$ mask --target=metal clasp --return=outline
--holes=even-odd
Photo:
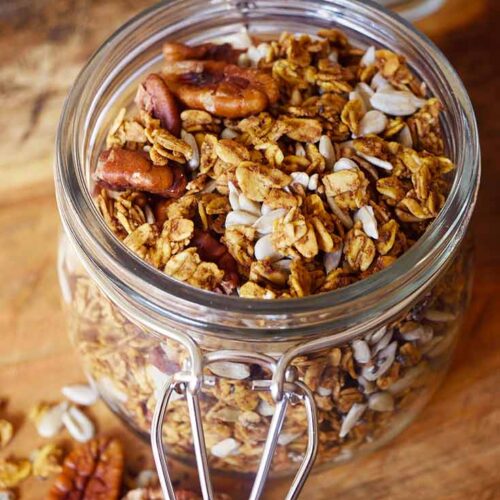
[[[313,395],[307,386],[298,380],[295,371],[282,363],[278,364],[272,357],[261,354],[230,350],[217,351],[203,355],[199,349],[190,349],[191,356],[196,358],[191,360],[191,370],[182,371],[177,374],[165,386],[159,399],[153,416],[151,430],[151,445],[163,495],[170,500],[176,500],[168,468],[162,436],[162,432],[169,401],[174,391],[184,395],[187,402],[193,438],[193,442],[203,500],[212,500],[214,497],[209,468],[200,410],[199,397],[203,384],[202,368],[215,362],[222,361],[257,364],[271,371],[274,380],[258,380],[252,382],[252,390],[270,391],[276,404],[262,455],[252,488],[249,499],[256,500],[260,498],[264,489],[289,404],[293,405],[303,403],[306,408],[308,441],[304,459],[294,478],[286,499],[291,500],[297,498],[311,470],[316,456],[318,444],[317,414]],[[275,398],[272,390],[278,367],[284,372],[279,379],[284,381],[279,398]],[[192,368],[196,366],[198,375]]]

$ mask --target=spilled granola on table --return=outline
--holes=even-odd
[[[202,289],[249,298],[279,298],[302,297],[341,288],[389,266],[421,236],[445,203],[453,162],[445,156],[439,121],[441,103],[426,94],[426,86],[411,73],[404,57],[384,49],[369,48],[365,51],[352,45],[339,30],[321,30],[316,37],[283,33],[279,39],[242,50],[227,44],[207,43],[191,47],[176,43],[164,44],[165,64],[161,71],[148,75],[139,86],[133,111],[121,110],[108,133],[106,150],[101,153],[93,177],[99,189],[96,201],[104,219],[116,236],[147,262],[174,278]]]
[[[277,40],[240,49],[208,43],[193,47],[172,43],[164,44],[165,67],[157,73],[147,75],[139,87],[133,110],[121,110],[113,123],[94,173],[97,206],[114,234],[147,262],[179,281],[210,291],[264,299],[303,297],[347,286],[393,264],[425,231],[444,205],[454,165],[445,155],[439,120],[440,102],[426,95],[425,85],[412,74],[402,56],[372,47],[364,51],[350,45],[346,37],[338,30],[322,30],[318,37],[283,35]],[[468,255],[459,252],[441,278],[411,305],[404,306],[388,324],[335,347],[297,357],[292,361],[300,380],[313,392],[318,412],[319,447],[316,464],[343,460],[385,441],[408,422],[433,391],[446,366],[468,292]],[[111,301],[65,250],[62,274],[68,276],[68,305],[71,334],[86,370],[107,403],[141,434],[148,435],[158,396],[190,356],[184,347],[170,338],[162,338],[130,321],[119,306]],[[276,405],[269,393],[253,389],[252,382],[272,376],[257,365],[218,361],[203,369],[208,385],[202,389],[200,405],[210,465],[219,470],[256,472]],[[308,437],[305,407],[291,405],[273,458],[273,471],[290,473],[303,459]],[[186,400],[173,392],[162,433],[170,455],[188,461],[193,457],[193,442]],[[226,348],[222,342],[209,348]]]

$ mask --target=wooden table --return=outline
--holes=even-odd
[[[52,184],[52,165],[55,128],[66,91],[83,63],[102,40],[131,15],[152,2],[145,0],[40,0],[33,2],[10,0],[0,4],[0,128],[1,132],[0,179],[0,396],[9,400],[4,413],[16,426],[16,438],[0,456],[10,454],[24,456],[43,441],[26,420],[26,413],[35,401],[58,399],[61,385],[82,380],[81,371],[67,339],[60,307],[55,265],[59,226]],[[500,304],[499,199],[500,171],[497,166],[500,113],[498,60],[500,11],[497,0],[448,0],[444,9],[420,24],[444,51],[463,77],[477,111],[483,152],[483,184],[473,224],[476,238],[477,262],[474,297],[463,336],[446,381],[416,422],[391,444],[378,453],[345,466],[316,475],[309,480],[302,498],[373,499],[500,499]],[[100,403],[91,410],[100,430],[120,436],[126,444],[128,466],[133,469],[151,464],[148,448],[135,437]],[[50,484],[30,478],[20,488],[21,499],[41,499]],[[270,487],[269,498],[281,498],[285,485],[275,484]],[[234,498],[242,498],[241,491],[233,487]]]

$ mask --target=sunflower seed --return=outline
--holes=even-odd
[[[270,261],[274,261],[282,259],[283,255],[274,249],[272,243],[272,234],[267,234],[260,238],[255,244],[254,251],[254,255],[257,260],[262,260],[269,259]]]
[[[126,403],[128,399],[128,395],[118,389],[113,381],[108,377],[101,377],[96,383],[97,388],[104,398],[113,402]]]
[[[294,172],[290,174],[292,178],[293,179],[292,184],[298,184],[302,186],[306,189],[307,189],[309,181],[309,176],[307,173],[303,172]]]
[[[424,316],[427,320],[434,322],[448,322],[455,321],[457,317],[455,314],[448,312],[429,309],[426,312]]]
[[[278,438],[278,444],[282,446],[286,446],[300,437],[301,437],[302,433],[281,433]]]
[[[366,404],[354,403],[347,414],[342,423],[339,433],[339,438],[344,438],[352,429],[357,423],[368,406]]]
[[[98,398],[98,394],[96,390],[92,387],[88,385],[80,384],[75,385],[66,386],[61,389],[62,394],[70,401],[79,405],[88,406],[95,404]]]
[[[338,160],[338,162],[337,160],[333,166],[333,171],[336,172],[343,170],[350,170],[358,168],[358,165],[352,160],[348,158],[344,157],[343,157]]]
[[[232,438],[227,438],[212,446],[211,450],[211,454],[219,458],[225,458],[231,455],[237,454],[237,452],[241,445],[239,442]]]
[[[218,361],[220,362],[215,362],[208,365],[208,369],[215,375],[225,378],[237,380],[242,380],[248,378],[250,375],[250,371],[249,367],[245,364],[232,362],[222,361]]]
[[[371,358],[371,353],[368,344],[363,340],[356,340],[351,343],[354,358],[358,363],[365,364],[369,362]]]
[[[428,325],[418,325],[413,329],[409,331],[400,332],[401,337],[406,341],[418,341],[422,343],[426,343],[430,341],[433,337],[433,329]]]
[[[331,51],[329,55],[328,54],[328,58],[331,62],[335,63],[338,63],[338,53],[335,49],[331,49]]]
[[[377,110],[370,110],[364,115],[359,124],[359,132],[358,136],[365,136],[371,134],[379,134],[383,132],[387,126],[388,120],[384,113]]]
[[[60,431],[63,425],[63,421],[62,418],[68,407],[68,402],[62,402],[47,409],[38,420],[36,423],[36,428],[39,435],[45,438],[52,438]]]
[[[359,384],[363,389],[365,394],[370,394],[377,391],[378,387],[371,381],[366,380],[363,376],[359,375],[357,380]]]
[[[266,57],[270,49],[270,45],[266,43],[260,43],[257,47],[253,46],[249,47],[247,51],[247,54],[253,66],[257,66],[260,60]]]
[[[413,382],[420,378],[424,374],[426,370],[426,363],[423,362],[418,365],[409,369],[404,376],[394,382],[388,389],[391,394],[395,395],[399,394],[403,392],[413,384]]]
[[[304,157],[306,156],[306,152],[302,144],[300,143],[296,143],[295,150],[295,155],[297,156]]]
[[[387,326],[383,326],[378,330],[369,334],[365,337],[365,339],[370,345],[374,345],[375,344],[386,334],[387,330]]]
[[[185,131],[181,129],[181,137],[192,149],[192,157],[188,162],[188,166],[190,170],[194,171],[199,167],[200,163],[200,155],[198,145],[195,138],[192,134]]]
[[[422,107],[426,101],[418,98],[415,95],[408,91],[402,90],[402,91],[389,88],[379,88],[375,94],[371,97],[370,102],[373,107],[374,108],[387,114],[395,116],[407,116],[416,112],[418,108]]]
[[[377,358],[376,364],[369,366],[365,366],[362,371],[362,376],[369,381],[375,381],[380,377],[387,372],[392,365],[394,361],[397,347],[397,342],[393,342],[380,352]]]
[[[375,48],[374,46],[370,46],[365,52],[362,57],[359,64],[364,67],[369,66],[373,64],[375,64],[376,60],[375,53]]]
[[[318,149],[323,158],[324,156],[326,169],[331,169],[335,162],[336,157],[335,154],[335,150],[332,143],[330,138],[326,135],[322,135],[320,138],[319,145]]]
[[[208,418],[219,420],[223,422],[237,422],[239,418],[241,412],[237,409],[229,407],[224,407],[215,411],[211,411]]]
[[[371,88],[376,90],[377,91],[386,89],[391,90],[395,90],[389,82],[384,78],[380,72],[379,72],[373,76],[371,83]]]
[[[234,139],[238,137],[239,136],[238,132],[232,129],[225,127],[221,133],[221,139]]]
[[[302,95],[300,91],[296,86],[292,91],[291,93],[290,100],[290,104],[294,106],[299,106],[302,104],[303,100]]]
[[[372,348],[372,351],[374,355],[383,350],[389,343],[392,339],[393,335],[393,331],[391,330],[387,330],[386,332],[378,341]]]
[[[413,147],[413,141],[409,127],[405,124],[401,131],[397,134],[396,138],[397,142],[398,142],[404,146],[411,148]]]
[[[266,401],[265,400],[261,400],[257,408],[257,412],[262,416],[271,416],[273,415],[275,410],[274,406],[270,404]]]
[[[172,379],[172,375],[169,375],[163,372],[153,365],[148,365],[146,368],[146,373],[153,386],[153,393],[155,398],[159,400],[162,395],[167,383],[169,383]],[[172,391],[170,397],[170,401],[173,401],[184,397],[176,391]]]
[[[316,191],[318,187],[319,179],[319,174],[317,173],[310,176],[309,181],[307,188],[308,190],[312,191]]]
[[[331,395],[332,394],[332,390],[333,389],[320,386],[319,386],[316,391],[319,395],[323,397],[327,397]]]
[[[272,265],[273,269],[283,271],[290,272],[290,269],[292,260],[287,258],[286,258],[273,262]]]
[[[387,161],[380,159],[376,157],[364,154],[365,153],[358,152],[357,154],[373,165],[384,169],[389,171],[393,169],[393,167],[391,163]]]
[[[255,223],[258,218],[256,215],[240,210],[229,212],[226,218],[225,225],[226,228],[235,225],[251,225]]]
[[[156,470],[148,469],[144,469],[139,472],[135,478],[136,486],[142,488],[146,488],[155,484],[157,476]]]
[[[391,393],[387,392],[378,392],[371,395],[370,396],[368,401],[368,405],[370,409],[378,412],[393,411],[394,409],[394,399]]]
[[[232,182],[228,182],[229,196],[229,200],[231,207],[234,211],[236,211],[240,209],[239,201],[239,197],[240,193],[233,183]]]
[[[93,438],[95,434],[95,427],[91,420],[80,410],[74,406],[71,406],[62,416],[62,420],[64,425],[72,437],[79,442],[86,442]]]
[[[260,204],[247,198],[243,193],[241,193],[238,200],[239,208],[244,211],[255,215],[258,217],[261,213],[261,209]]]
[[[262,215],[266,215],[272,211],[274,209],[268,205],[264,203],[263,203],[261,207],[261,213]]]
[[[377,226],[377,221],[374,215],[373,207],[366,205],[360,208],[355,212],[354,217],[354,221],[360,221],[363,227],[363,231],[370,237],[377,240],[379,236]]]
[[[328,252],[324,254],[323,258],[323,262],[325,270],[328,275],[330,272],[338,267],[342,256],[342,247],[338,250],[333,252]]]
[[[253,226],[259,233],[264,235],[271,233],[273,229],[274,221],[284,217],[287,211],[284,209],[280,208],[278,209],[272,210],[263,215],[254,222]]]
[[[359,82],[356,86],[354,90],[361,100],[363,101],[364,105],[365,113],[372,109],[371,102],[370,104],[370,99],[374,94],[373,89],[367,84],[363,82]]]
[[[207,184],[203,190],[200,192],[205,193],[210,193],[215,191],[217,187],[217,181],[214,179],[207,183]]]
[[[144,210],[146,218],[146,222],[150,224],[154,224],[156,219],[155,218],[154,214],[151,208],[147,203],[144,208]]]
[[[360,102],[361,106],[361,116],[364,116],[367,112],[369,108],[366,105],[365,101],[361,95],[357,90],[354,90],[349,93],[349,101],[352,101],[357,100]]]
[[[341,209],[338,206],[332,196],[328,196],[326,197],[328,204],[335,215],[339,218],[343,225],[350,229],[353,225],[353,222],[350,216]]]

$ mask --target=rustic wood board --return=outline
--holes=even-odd
[[[81,370],[68,342],[59,303],[55,264],[59,226],[52,185],[52,165],[55,128],[66,91],[90,53],[108,34],[133,14],[153,2],[145,0],[39,0],[34,2],[4,1],[0,7],[0,128],[2,132],[0,167],[0,397],[9,400],[3,413],[16,424],[16,438],[0,456],[25,456],[43,441],[26,420],[26,413],[36,400],[58,400],[60,385],[82,380]],[[467,86],[478,114],[483,154],[483,185],[473,223],[477,260],[474,297],[451,370],[441,388],[414,424],[391,444],[375,454],[310,478],[302,498],[375,499],[500,499],[500,256],[498,250],[500,217],[498,190],[500,174],[495,164],[498,148],[500,103],[496,96],[500,78],[492,56],[500,47],[498,35],[499,3],[494,0],[449,0],[439,12],[418,25],[431,36],[455,65]],[[120,437],[126,443],[128,468],[136,469],[152,465],[148,447],[122,425],[101,403],[91,409],[100,430]],[[29,478],[19,490],[21,499],[43,499],[50,483]],[[224,481],[224,488],[238,499],[242,497],[247,484]],[[269,486],[268,498],[281,498],[287,484],[279,481]],[[69,440],[63,435],[62,441],[69,447]]]

